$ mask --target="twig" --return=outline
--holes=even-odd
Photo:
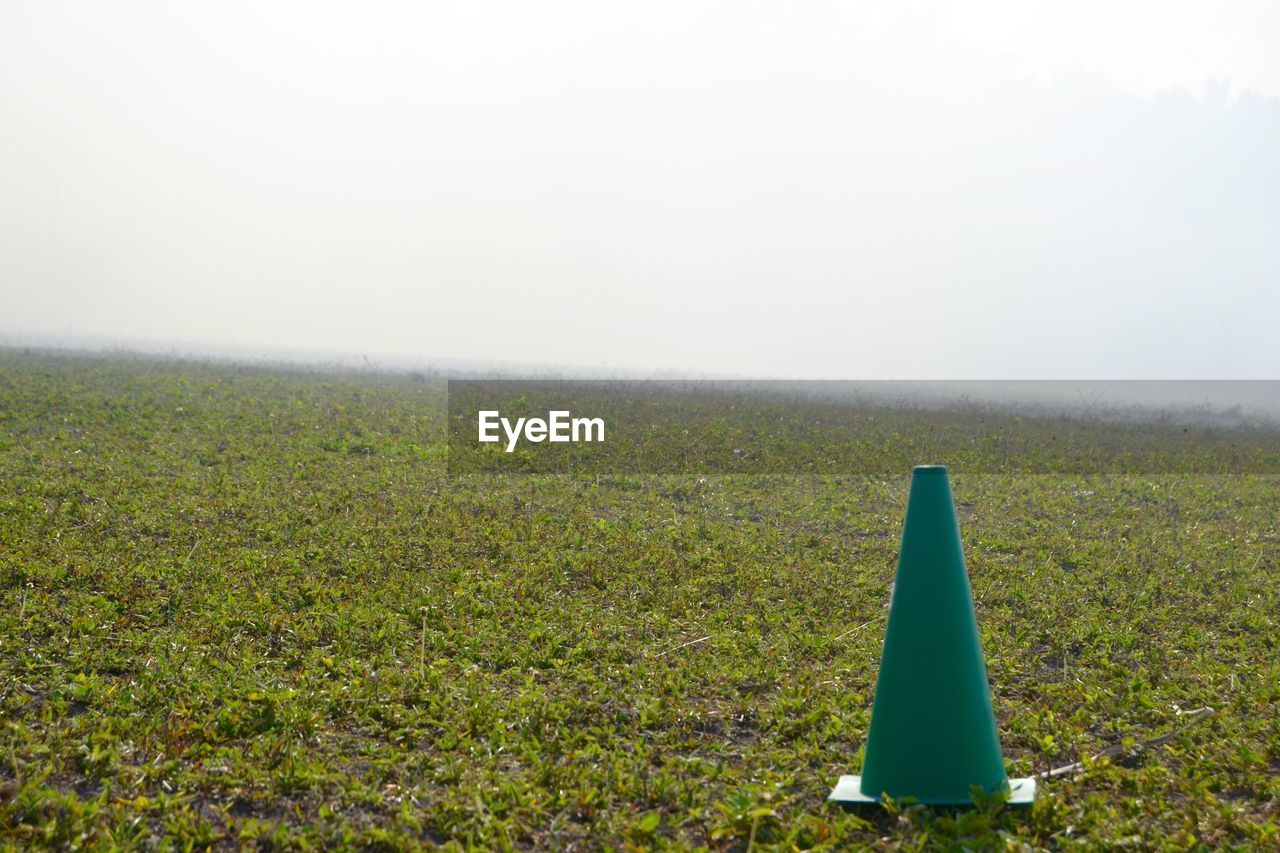
[[[834,643],[874,623],[881,621],[886,618],[887,614],[882,615],[856,626],[833,638],[830,642]]]
[[[1090,759],[1090,763],[1106,758],[1115,757],[1128,751],[1141,752],[1161,746],[1173,740],[1188,729],[1216,713],[1213,708],[1206,706],[1183,713],[1186,718],[1182,725],[1163,735],[1139,743],[1129,748],[1120,743],[1113,745],[1096,754]],[[1081,761],[1037,774],[1035,778],[1039,780],[1046,780],[1073,774],[1085,769],[1085,762]]]
[[[673,652],[705,641],[711,639],[710,635],[708,635],[679,645],[654,655],[655,658],[662,657]]]

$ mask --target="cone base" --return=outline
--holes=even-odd
[[[842,804],[873,804],[881,802],[880,798],[862,794],[861,776],[845,775],[840,777],[839,781],[829,796],[828,801]],[[1033,802],[1036,790],[1036,778],[1031,778],[1010,779],[1009,805],[1028,805]],[[967,798],[961,799],[939,799],[921,798],[917,801],[927,805],[971,805],[971,800]]]

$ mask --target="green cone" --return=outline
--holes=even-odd
[[[914,469],[895,583],[874,701],[862,777],[844,776],[829,799],[842,802],[878,802],[885,793],[894,798],[911,797],[928,804],[965,804],[971,802],[971,786],[979,786],[990,794],[1008,788],[1011,802],[1029,802],[1034,795],[1034,780],[1016,780],[1012,787],[1006,775],[948,477],[944,466],[919,466]]]

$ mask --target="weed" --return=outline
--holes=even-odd
[[[0,351],[0,839],[15,846],[322,846],[834,848],[878,844],[917,848],[1274,846],[1278,837],[1280,538],[1276,477],[1259,475],[1008,474],[982,464],[992,442],[976,441],[952,469],[979,620],[1011,775],[1029,775],[1169,730],[1180,711],[1212,705],[1219,713],[1159,747],[1086,763],[1085,772],[1046,781],[1033,808],[928,809],[904,804],[845,814],[823,802],[838,775],[859,771],[909,471],[894,479],[860,475],[862,458],[851,451],[843,471],[809,475],[444,476],[444,389],[436,379],[29,354]],[[1033,470],[1044,424],[999,427]],[[991,430],[963,411],[929,415],[927,428]],[[920,426],[904,411],[890,430],[905,435]],[[1132,425],[1107,435],[1123,448]]]

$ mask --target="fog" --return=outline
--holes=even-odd
[[[1280,365],[1280,8],[1272,4],[1108,4],[936,3],[124,3],[8,2],[0,6],[0,342],[372,360],[389,364],[545,365],[583,371],[758,377],[940,379],[1277,378]]]

